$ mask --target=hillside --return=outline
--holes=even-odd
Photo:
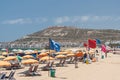
[[[91,29],[84,29],[73,27],[67,27],[63,26],[65,27],[50,27],[46,29],[36,32],[32,34],[28,35],[21,39],[15,41],[21,41],[19,40],[26,41],[32,41],[30,40],[35,41],[43,42],[46,41],[50,38],[54,39],[61,42],[68,41],[73,41],[77,42],[86,41],[86,39],[91,38],[93,39],[98,38],[102,40],[103,41],[116,40],[120,40],[120,30],[114,30],[110,29],[106,30],[105,28],[105,30]]]
[[[52,27],[50,27],[40,31],[34,33],[23,37],[23,38],[13,41],[12,43],[18,44],[31,45],[43,43],[44,45],[44,43],[48,43],[48,39],[51,38],[58,42],[61,42],[59,43],[64,44],[65,42],[68,43],[68,42],[78,44],[82,42],[86,42],[88,38],[94,39],[99,38],[102,42],[120,40],[120,30],[104,29],[106,30],[102,29],[104,30],[98,29],[84,29],[75,27],[61,26],[63,27],[54,26]]]

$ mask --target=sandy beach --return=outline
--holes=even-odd
[[[108,53],[108,57],[103,59],[99,59],[99,61],[97,62],[93,62],[92,64],[88,64],[80,62],[78,64],[78,69],[77,67],[76,69],[74,64],[67,64],[67,67],[56,67],[55,66],[56,70],[55,76],[57,77],[50,77],[50,75],[48,71],[39,71],[41,74],[41,76],[23,76],[23,74],[19,74],[19,73],[24,71],[28,69],[28,67],[26,67],[23,69],[17,69],[14,76],[16,80],[120,80],[120,75],[119,77],[120,69],[120,55],[112,54],[113,53]],[[1,72],[7,72],[9,75],[10,70],[1,70]],[[39,68],[40,67],[44,65],[43,64],[39,64]],[[39,70],[41,68],[37,69]]]
[[[120,8],[120,0],[0,0],[0,80],[120,80]]]

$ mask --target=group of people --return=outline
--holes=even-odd
[[[80,53],[81,51],[78,52],[79,56],[78,56],[75,58],[81,57],[82,62],[84,63],[91,64],[93,62],[99,61],[98,60],[99,54],[97,49],[93,54],[90,54],[88,50],[86,53],[86,50],[84,54],[81,53],[83,55],[80,55]],[[77,66],[77,62],[78,60],[76,58],[75,67]]]

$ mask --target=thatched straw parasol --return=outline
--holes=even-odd
[[[43,52],[39,54],[38,57],[40,58],[48,55],[48,53]]]
[[[26,55],[21,58],[25,59],[30,59],[35,58],[31,55]]]
[[[74,57],[76,55],[72,53],[70,54],[65,55],[68,57]]]
[[[16,60],[17,60],[17,57],[15,56],[9,56],[5,58],[4,61]]]
[[[0,67],[8,67],[12,65],[8,62],[6,61],[5,61],[0,61]]]
[[[59,59],[64,58],[68,57],[67,56],[60,54],[62,55],[57,55],[55,58]]]
[[[27,65],[25,64],[34,64],[39,63],[37,60],[33,59],[26,59],[28,60],[24,60],[20,63]]]
[[[45,56],[46,57],[42,57],[40,60],[40,61],[44,61],[44,60],[48,61],[49,60],[54,60],[54,58],[53,57]]]

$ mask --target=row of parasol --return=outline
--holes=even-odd
[[[43,52],[38,55],[38,56],[40,59],[41,60],[53,60],[61,58],[74,57],[75,56],[80,57],[78,56],[83,56],[84,53],[80,51],[79,51],[75,53],[71,52],[73,51],[68,50],[68,51],[57,52],[54,54],[56,54],[55,58],[49,56],[49,54],[54,53],[54,50],[51,50],[47,52]],[[17,60],[18,57],[16,56],[7,56],[9,57],[0,56],[0,58],[3,58],[3,61],[0,61],[0,67],[12,66],[11,65],[9,61],[10,60]],[[23,59],[21,63],[24,64],[35,64],[40,62],[36,60],[35,60],[33,56],[29,55],[26,55],[21,58]],[[94,51],[91,51],[91,53],[94,53]],[[37,53],[37,52],[36,51],[36,53]]]

